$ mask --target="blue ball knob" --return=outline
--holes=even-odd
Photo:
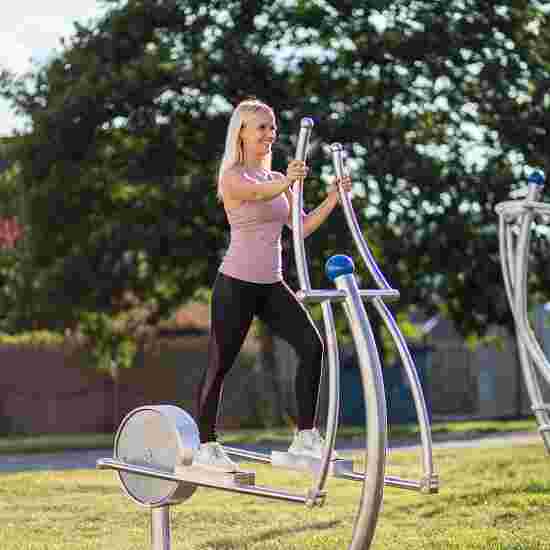
[[[535,170],[529,175],[528,179],[528,183],[530,184],[532,183],[538,185],[543,186],[545,182],[545,178],[543,172],[539,170]]]
[[[340,276],[354,273],[354,264],[351,258],[345,255],[333,255],[327,262],[325,268],[325,272],[328,278],[333,281]]]

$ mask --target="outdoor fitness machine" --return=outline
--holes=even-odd
[[[550,403],[544,403],[537,370],[547,383],[550,384],[550,364],[535,335],[529,324],[527,309],[527,288],[529,257],[532,223],[538,221],[546,221],[550,213],[550,204],[539,202],[545,182],[543,174],[536,170],[528,178],[527,187],[511,193],[512,200],[498,203],[495,210],[499,216],[499,241],[501,265],[507,297],[512,311],[516,332],[517,343],[520,361],[526,387],[531,404],[547,453],[550,453]]]
[[[129,413],[121,422],[115,437],[113,458],[98,460],[98,468],[116,470],[125,493],[137,503],[151,509],[151,550],[170,550],[170,528],[169,507],[190,498],[198,487],[206,487],[305,505],[309,507],[322,506],[325,501],[325,486],[328,475],[362,483],[363,488],[349,550],[367,550],[372,541],[382,500],[384,485],[427,493],[438,492],[438,478],[433,466],[431,434],[427,409],[416,369],[403,336],[384,300],[398,298],[399,292],[390,286],[379,269],[363,237],[349,197],[340,187],[339,192],[347,223],[355,244],[378,288],[371,290],[360,290],[354,276],[354,265],[349,257],[341,255],[332,256],[326,264],[326,274],[334,283],[337,289],[319,290],[311,288],[303,237],[302,210],[303,203],[302,180],[293,184],[294,203],[292,211],[293,241],[300,288],[296,295],[305,304],[321,304],[326,340],[329,394],[326,431],[326,446],[320,459],[299,459],[287,452],[258,453],[225,446],[225,452],[248,461],[256,461],[312,474],[313,483],[306,494],[298,494],[279,489],[256,485],[254,472],[240,471],[232,473],[218,472],[193,463],[193,456],[199,447],[199,433],[194,420],[185,411],[170,405],[140,407]],[[419,481],[384,475],[387,444],[387,414],[381,363],[370,323],[362,300],[370,302],[381,316],[395,342],[411,389],[420,427],[423,476]],[[332,308],[332,302],[341,302],[349,323],[358,358],[365,404],[367,433],[364,472],[354,471],[352,461],[332,458],[338,424],[339,406],[339,352]],[[314,123],[311,118],[303,118],[295,154],[297,159],[305,160]],[[342,145],[332,144],[331,153],[336,175],[341,179],[345,172]]]

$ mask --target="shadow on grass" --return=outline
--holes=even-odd
[[[282,529],[273,529],[248,537],[245,539],[241,538],[237,541],[232,538],[225,538],[212,541],[206,541],[196,549],[198,550],[243,550],[248,544],[252,544],[263,541],[273,539],[290,534],[308,531],[312,529],[320,530],[327,529],[333,529],[342,523],[342,521],[333,520],[333,521],[318,522],[297,527]]]

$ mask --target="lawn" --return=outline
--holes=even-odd
[[[113,447],[113,434],[62,434],[60,435],[14,436],[0,436],[0,455],[7,454],[50,452],[57,452],[65,450],[95,449]],[[515,431],[536,431],[537,427],[534,418],[515,420],[501,420],[450,422],[437,422],[432,424],[431,429],[434,441],[449,438],[469,438]],[[284,428],[227,431],[223,435],[223,441],[228,444],[249,444],[268,445],[273,442],[278,443],[290,441],[290,429]],[[419,429],[415,423],[405,425],[393,425],[389,427],[389,436],[391,441],[400,440],[419,440]],[[364,427],[342,426],[338,432],[338,437],[345,438],[360,438],[364,441]]]
[[[426,549],[467,550],[550,550],[550,457],[546,456],[541,441],[531,445],[497,448],[439,449],[435,451],[435,459],[442,486],[439,494],[424,495],[387,487],[372,550],[422,550]],[[4,474],[0,486],[0,537],[2,550],[142,550],[148,547],[148,513],[122,496],[114,471],[77,471]],[[345,550],[349,543],[361,489],[360,484],[330,479],[327,503],[322,509],[309,510],[300,505],[282,503],[200,488],[192,498],[172,510],[172,550]],[[295,491],[307,488],[308,477],[263,466],[256,469],[258,484],[285,486]],[[419,474],[417,451],[393,451],[389,456],[388,474],[414,478]]]

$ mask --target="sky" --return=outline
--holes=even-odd
[[[0,66],[18,74],[22,74],[29,70],[35,63],[42,64],[60,48],[60,38],[72,36],[74,30],[73,21],[86,22],[102,13],[102,4],[96,0],[48,0],[41,2],[37,0],[15,0],[4,4],[0,21]],[[0,98],[0,136],[10,136],[15,129],[23,129],[24,121],[13,113],[6,101]]]

